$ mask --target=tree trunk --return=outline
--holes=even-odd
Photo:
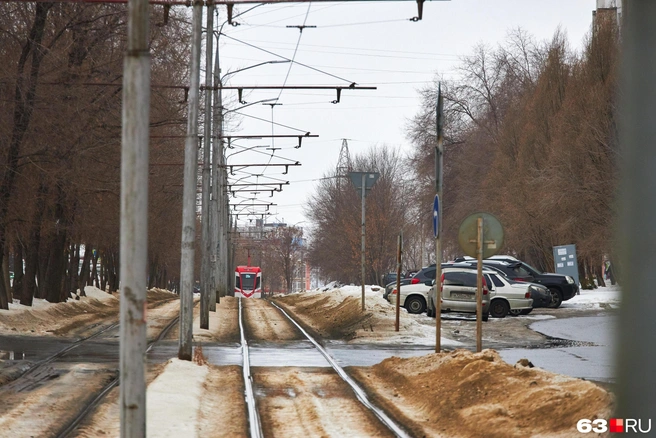
[[[47,193],[47,188],[42,180],[38,188],[37,193],[35,209],[30,228],[28,240],[25,250],[25,278],[21,292],[21,304],[31,306],[36,295],[37,291],[37,287],[36,278],[38,270],[39,260],[39,252],[41,244],[41,230],[45,208],[45,197]]]
[[[58,186],[57,198],[54,208],[54,216],[55,230],[51,239],[50,249],[48,262],[44,284],[46,297],[47,301],[53,303],[60,302],[62,298],[67,296],[67,292],[63,291],[65,276],[65,269],[67,260],[65,257],[67,246],[67,236],[66,223],[64,209],[64,195],[62,187]]]
[[[16,246],[16,250],[14,256],[14,278],[12,286],[13,294],[13,298],[21,298],[22,294],[22,290],[24,277],[23,264],[23,248],[20,242]]]
[[[17,172],[19,155],[23,139],[29,125],[34,107],[36,86],[41,62],[46,53],[41,44],[49,10],[55,4],[51,3],[37,3],[35,7],[35,18],[30,31],[28,39],[22,48],[17,70],[15,93],[13,121],[13,127],[2,178],[0,182],[0,257],[4,257],[6,241],[7,219],[7,213],[15,179]],[[8,302],[5,290],[5,294],[0,293],[0,309],[8,309]],[[27,79],[23,76],[30,53],[32,56],[30,70]]]
[[[100,251],[95,249],[95,253],[93,255],[93,259],[92,274],[91,276],[89,285],[94,285],[94,281],[96,287],[100,287],[100,282],[98,268],[98,262],[100,255]]]
[[[100,269],[100,289],[105,292],[106,292],[107,282],[107,264],[108,256],[105,250],[103,253]]]
[[[9,260],[8,251],[9,247],[5,246],[4,250],[4,255],[2,259],[1,271],[2,291],[0,291],[0,294],[4,295],[7,304],[12,302],[12,297],[10,281],[9,268]]]
[[[86,296],[84,289],[87,284],[89,280],[90,270],[91,261],[93,257],[93,249],[91,245],[85,243],[85,252],[77,288],[80,290],[80,296]]]

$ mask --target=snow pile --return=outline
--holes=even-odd
[[[203,384],[208,373],[208,367],[198,365],[192,362],[175,359],[171,359],[162,374],[148,386],[146,403],[147,411],[147,437],[193,437],[198,436],[197,431],[201,404],[200,400],[203,393]]]
[[[562,303],[561,308],[567,308],[592,309],[597,308],[615,308],[619,307],[621,299],[621,290],[619,286],[615,285],[616,286],[602,287],[592,290],[581,290],[579,295],[575,296],[569,300]]]
[[[482,437],[499,438],[537,436],[577,436],[576,425],[580,418],[608,418],[612,411],[614,401],[609,393],[593,383],[552,373],[534,367],[524,358],[514,366],[505,363],[495,350],[484,350],[480,353],[458,350],[450,353],[433,354],[406,359],[393,357],[371,367],[350,369],[356,378],[369,390],[379,392],[382,406],[408,420],[402,423],[410,426],[412,436]]]
[[[326,291],[317,290],[276,298],[276,302],[287,308],[322,337],[328,339],[345,339],[351,343],[407,344],[424,345],[435,345],[435,324],[422,324],[417,317],[411,316],[402,308],[399,319],[400,332],[395,332],[395,307],[383,299],[381,291],[372,290],[378,286],[365,286],[365,310],[362,312],[362,286],[343,286],[343,287]],[[443,346],[461,346],[459,342],[442,337]]]
[[[101,321],[118,318],[119,308],[119,295],[105,292],[95,287],[85,286],[85,295],[75,299],[71,298],[67,302],[51,303],[43,299],[33,299],[33,306],[27,306],[16,303],[9,303],[9,310],[0,310],[0,334],[55,335],[59,336],[80,335],[82,331]],[[171,292],[152,288],[148,293],[148,302],[169,301],[178,297]]]

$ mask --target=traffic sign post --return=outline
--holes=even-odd
[[[476,349],[478,353],[482,350],[482,260],[496,254],[501,248],[503,244],[504,233],[502,225],[495,216],[487,213],[474,213],[463,220],[459,229],[458,238],[461,249],[468,255],[477,259],[477,282],[476,305]]]
[[[433,209],[433,221],[432,219],[434,236],[436,238],[440,237],[439,236],[439,227],[440,223],[439,212],[439,196],[437,193],[434,198]]]
[[[437,141],[435,149],[435,189],[436,193],[433,205],[433,222],[435,242],[435,252],[436,274],[434,287],[435,291],[436,340],[435,353],[441,352],[441,257],[440,226],[441,228],[440,207],[439,199],[442,195],[443,185],[443,100],[440,83],[438,87],[438,95],[436,105],[436,127]]]

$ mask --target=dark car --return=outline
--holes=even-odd
[[[396,281],[397,274],[394,272],[390,272],[383,275],[382,282],[383,285],[387,285],[388,284]]]
[[[383,294],[383,298],[389,301],[388,297],[392,290],[396,288],[397,284],[396,280],[386,285],[385,290]],[[404,278],[400,280],[400,286],[410,284],[411,280],[411,278]]]
[[[431,265],[423,268],[416,273],[411,279],[411,284],[425,283],[427,281],[431,280],[435,280],[436,272],[436,264],[431,264]]]
[[[509,256],[495,256],[491,258],[483,260],[483,265],[487,267],[493,267],[498,269],[505,273],[510,279],[517,281],[537,283],[547,288],[551,294],[551,302],[548,307],[553,308],[558,308],[563,302],[572,298],[578,293],[579,288],[572,277],[560,274],[552,273],[544,273],[521,261]],[[476,263],[475,259],[467,258],[459,258],[458,262]]]

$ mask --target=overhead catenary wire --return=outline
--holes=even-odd
[[[322,70],[297,61],[292,61],[292,59],[286,57],[265,49],[230,36],[224,33],[220,33],[225,37],[232,40],[236,41],[242,44],[264,52],[269,54],[280,58],[285,59],[296,64],[315,71],[322,73],[326,75],[351,84],[355,83],[355,82],[327,72]]]

